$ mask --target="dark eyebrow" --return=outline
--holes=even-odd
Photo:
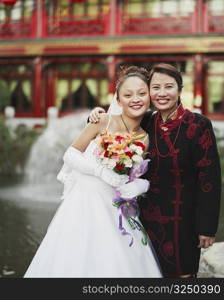
[[[153,83],[152,86],[157,86],[161,84],[158,83]],[[169,83],[164,83],[167,85],[171,84],[172,86],[174,83],[175,82],[171,82]]]

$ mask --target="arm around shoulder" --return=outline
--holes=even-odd
[[[88,116],[87,122],[96,123],[98,123],[100,119],[102,113],[105,113],[105,110],[103,108],[99,107],[95,107],[90,113],[89,118]]]
[[[141,127],[146,131],[148,131],[151,124],[151,122],[153,111],[150,110],[146,112],[141,122]]]
[[[102,113],[101,116],[100,121],[97,123],[88,123],[76,140],[75,139],[71,146],[82,152],[84,152],[87,147],[91,141],[92,140],[101,132],[105,129],[107,122],[109,116],[105,113]]]

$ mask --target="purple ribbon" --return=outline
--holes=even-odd
[[[135,179],[138,178],[147,172],[148,168],[148,163],[150,160],[151,159],[146,159],[144,160],[138,164],[133,167],[130,172],[129,177],[129,182],[131,182]]]
[[[131,241],[129,245],[130,248],[133,244],[133,238],[130,233],[126,231],[122,224],[122,214],[120,214],[119,217],[119,230],[121,230],[123,236],[124,235],[130,235],[131,237]]]
[[[115,197],[113,200],[113,204],[118,208],[120,212],[119,217],[119,230],[121,230],[123,236],[124,235],[130,235],[131,237],[131,241],[129,245],[129,247],[133,245],[133,239],[132,235],[128,232],[126,230],[123,226],[122,221],[123,217],[129,220],[136,217],[139,213],[139,209],[137,201],[137,197],[136,197],[132,199],[122,198],[121,194],[115,187]],[[129,176],[129,182],[133,181],[137,178],[143,175],[148,169],[148,165],[149,159],[145,159],[140,163],[136,165],[132,168],[130,173]],[[133,220],[135,221],[132,224],[132,228],[135,229],[142,230],[137,221]]]

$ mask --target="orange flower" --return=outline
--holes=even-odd
[[[108,146],[108,150],[115,153],[119,154],[124,153],[124,149],[126,149],[127,144],[124,140],[124,142],[120,143],[115,142],[112,144]]]

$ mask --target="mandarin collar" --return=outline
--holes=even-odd
[[[172,128],[173,127],[172,125],[176,126],[176,122],[181,119],[184,114],[186,110],[183,107],[182,103],[181,102],[178,106],[170,116],[165,122],[163,122],[160,111],[159,113],[158,111],[159,122],[159,126],[163,131],[167,131],[167,130]]]

